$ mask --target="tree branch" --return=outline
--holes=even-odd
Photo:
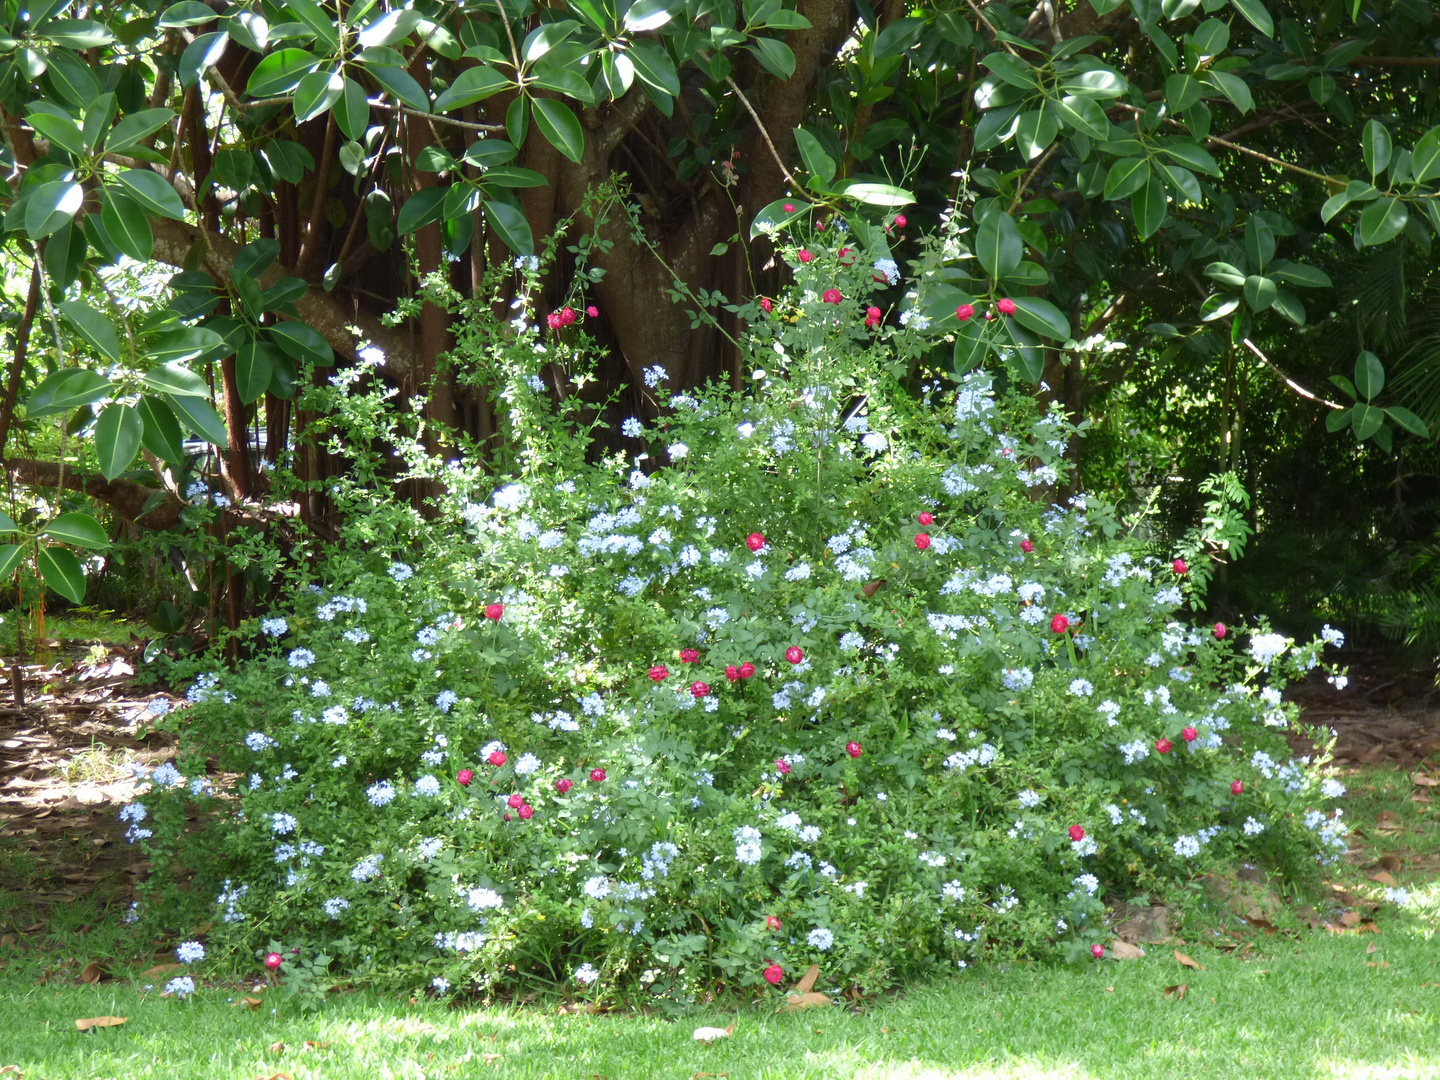
[[[1334,410],[1339,410],[1346,407],[1315,394],[1293,380],[1281,371],[1250,339],[1246,338],[1241,342],[1245,347],[1274,372],[1293,391],[1305,398]]]

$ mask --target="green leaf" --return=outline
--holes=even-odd
[[[0,581],[9,578],[21,563],[26,549],[20,545],[12,544],[0,545]]]
[[[182,363],[210,354],[225,355],[217,352],[225,346],[225,339],[213,330],[203,327],[183,327],[159,334],[144,347],[143,352],[156,364]]]
[[[1145,187],[1150,179],[1150,169],[1145,159],[1136,157],[1118,159],[1110,168],[1105,180],[1104,195],[1105,200],[1116,200],[1128,197]]]
[[[1164,101],[1172,114],[1182,113],[1203,98],[1203,86],[1194,76],[1186,74],[1173,74],[1167,78],[1164,91]]]
[[[1243,115],[1254,110],[1255,106],[1252,93],[1247,83],[1237,75],[1227,72],[1219,72],[1211,70],[1206,72],[1203,79],[1226,97]]]
[[[654,89],[675,97],[680,95],[680,81],[673,62],[663,47],[653,42],[642,40],[632,42],[629,49],[618,57],[628,57],[640,79]]]
[[[975,254],[991,278],[997,281],[1012,272],[1019,264],[1023,255],[1023,241],[1015,221],[1006,211],[994,210],[983,218],[977,230],[975,242]]]
[[[1022,325],[1038,334],[1064,341],[1070,338],[1070,330],[1069,321],[1053,303],[1040,298],[1024,296],[1011,297],[1016,307],[1015,317]]]
[[[67,291],[77,278],[88,251],[88,242],[82,225],[72,222],[65,223],[48,241],[43,254],[45,267],[51,278],[52,285]]]
[[[1429,438],[1428,426],[1413,412],[1403,407],[1397,406],[1392,406],[1385,409],[1386,414],[1403,429],[1421,438]]]
[[[1390,162],[1392,151],[1392,144],[1388,130],[1378,121],[1373,119],[1368,121],[1362,131],[1361,142],[1363,156],[1372,178],[1383,172]]]
[[[1329,412],[1326,416],[1326,425],[1328,432],[1337,433],[1351,422],[1352,409],[1346,408]]]
[[[110,540],[106,531],[92,516],[84,513],[71,512],[61,514],[42,530],[39,535],[59,542],[93,550],[102,550],[110,546]]]
[[[995,51],[981,58],[981,63],[1003,82],[1021,89],[1031,90],[1037,86],[1032,68],[1019,58],[1003,51]]]
[[[1162,0],[1161,9],[1164,16],[1169,20],[1174,21],[1185,17],[1198,8],[1201,0]]]
[[[250,11],[241,10],[235,13],[226,24],[226,28],[231,38],[243,47],[257,53],[263,53],[268,46],[269,25],[264,16]]]
[[[494,166],[485,170],[482,179],[483,183],[502,188],[523,188],[548,186],[549,180],[545,175],[534,170],[511,166]]]
[[[30,192],[25,208],[25,229],[32,239],[40,239],[50,235],[72,219],[83,203],[84,191],[78,183],[66,180],[57,180],[41,184]]]
[[[217,446],[226,446],[228,438],[225,426],[208,401],[196,396],[169,396],[165,400],[184,425],[196,435]]]
[[[147,170],[130,168],[123,170],[115,177],[128,196],[132,198],[148,213],[176,220],[184,220],[184,206],[178,194],[172,186],[156,173]]]
[[[372,66],[368,70],[392,97],[413,109],[428,114],[431,110],[429,99],[420,85],[408,72],[401,68],[385,66]]]
[[[1060,117],[1070,128],[1097,140],[1104,140],[1108,138],[1110,125],[1103,108],[1098,102],[1090,98],[1073,95],[1066,95],[1056,105]]]
[[[506,202],[495,200],[487,200],[484,204],[486,220],[500,238],[511,250],[520,255],[530,255],[534,253],[533,235],[529,224],[523,213],[518,207]]]
[[[337,70],[323,71],[313,72],[304,76],[296,87],[293,105],[296,123],[302,123],[325,114],[338,101],[345,89],[346,80]]]
[[[1121,97],[1127,92],[1129,84],[1119,72],[1109,68],[1094,68],[1078,72],[1068,72],[1060,76],[1059,86],[1062,91],[1072,95],[1100,100],[1111,100]]]
[[[1379,358],[1372,351],[1361,351],[1356,361],[1354,383],[1358,395],[1368,401],[1372,401],[1383,389],[1385,378],[1384,367]]]
[[[127,404],[113,403],[103,409],[94,428],[94,444],[102,475],[110,482],[130,467],[142,444],[143,422],[137,409]]]
[[[893,185],[876,183],[846,183],[836,188],[838,192],[848,198],[863,204],[888,208],[903,207],[915,203],[915,197],[910,191]],[[798,207],[805,204],[794,202]]]
[[[1382,426],[1384,419],[1384,411],[1380,408],[1362,403],[1358,403],[1350,410],[1352,426],[1356,439],[1362,442],[1373,435]]]
[[[1344,392],[1353,400],[1359,396],[1351,380],[1342,375],[1332,374],[1329,378],[1332,383],[1338,387]]]
[[[83,603],[85,591],[85,579],[79,562],[72,553],[64,549],[47,545],[39,548],[37,555],[38,570],[43,583],[58,594],[76,604]]]
[[[1044,372],[1044,350],[1040,347],[1038,338],[1020,326],[1012,319],[1006,319],[1005,329],[1015,346],[1008,359],[1009,366],[1018,374],[1032,385],[1038,384]]]
[[[818,139],[802,127],[796,127],[794,131],[794,137],[805,168],[811,175],[819,179],[823,185],[828,186],[834,179],[836,172],[836,163],[824,151]]]
[[[1258,31],[1266,37],[1274,37],[1274,23],[1262,0],[1230,0],[1233,7]]]
[[[279,321],[268,330],[276,345],[285,353],[296,360],[306,361],[321,367],[333,366],[335,361],[333,350],[321,333],[302,321]]]
[[[583,132],[579,120],[568,106],[559,100],[547,98],[533,98],[532,107],[535,120],[545,138],[566,157],[579,164],[584,148]]]
[[[1194,171],[1218,177],[1220,173],[1219,167],[1212,155],[1196,143],[1179,139],[1169,139],[1160,148],[1165,155]]]
[[[89,404],[114,392],[112,382],[93,370],[79,368],[65,368],[48,375],[32,391],[26,403],[27,416],[35,418],[58,414],[80,406]]]
[[[594,104],[594,91],[588,82],[577,71],[558,67],[545,67],[534,70],[532,85],[562,94],[585,105]]]
[[[164,394],[184,398],[208,399],[209,390],[204,380],[182,364],[160,364],[141,376],[142,381],[151,388]]]
[[[14,520],[7,514],[0,510],[0,535],[7,535],[16,533],[20,531]]]
[[[674,8],[683,8],[683,4],[667,0],[639,0],[631,5],[624,15],[623,24],[626,29],[633,32],[641,32],[654,30],[669,23],[673,17]]]
[[[1227,262],[1216,261],[1209,264],[1204,271],[1204,275],[1220,282],[1237,288],[1243,286],[1246,276],[1240,269]]]
[[[1278,260],[1269,267],[1268,275],[1279,281],[1303,287],[1316,288],[1328,288],[1333,286],[1333,282],[1325,272],[1317,268],[1284,260]]]
[[[773,38],[757,37],[747,49],[755,55],[765,69],[782,81],[787,80],[794,74],[796,63],[793,51],[785,44]]]
[[[119,339],[110,321],[83,301],[62,301],[56,306],[89,345],[110,361],[119,362],[121,356]]]
[[[292,13],[314,33],[317,41],[328,52],[334,52],[338,46],[338,37],[332,17],[314,0],[285,0],[284,7]]]
[[[1257,214],[1252,214],[1247,221],[1244,232],[1244,245],[1250,269],[1255,272],[1263,272],[1275,253],[1276,245],[1273,231],[1263,218]]]
[[[1384,243],[1399,235],[1404,230],[1409,217],[1408,212],[1403,202],[1394,198],[1382,198],[1369,203],[1361,215],[1359,223],[1359,234],[1363,245],[1370,246]]]
[[[178,465],[184,461],[183,434],[173,412],[163,399],[153,395],[145,395],[140,398],[137,408],[143,423],[142,444],[152,453],[164,461]]]
[[[1440,125],[1431,129],[1419,139],[1415,146],[1412,156],[1411,172],[1413,181],[1418,184],[1425,183],[1433,179],[1440,178]]]
[[[1027,162],[1041,155],[1055,139],[1060,127],[1057,110],[1049,108],[1021,112],[1019,117],[1016,132],[1017,147]]]
[[[423,17],[419,11],[407,8],[388,12],[366,26],[358,33],[358,40],[362,48],[389,46],[409,36],[419,24]]]
[[[107,134],[104,144],[106,150],[117,153],[124,153],[156,131],[170,123],[176,115],[173,110],[166,108],[142,109],[129,114],[119,121]]]
[[[1283,286],[1277,286],[1274,300],[1271,309],[1298,327],[1305,325],[1307,318],[1304,306],[1293,292]]]
[[[43,112],[33,112],[26,118],[35,131],[47,139],[54,145],[66,151],[75,157],[80,158],[86,155],[87,149],[81,130],[77,124],[71,119]]]
[[[77,50],[103,47],[115,41],[113,33],[101,23],[88,19],[62,19],[46,23],[41,32],[44,37],[54,44]]]
[[[1146,239],[1157,231],[1165,219],[1168,209],[1168,198],[1164,184],[1158,177],[1151,175],[1146,185],[1131,196],[1131,208],[1140,238]]]
[[[283,48],[263,58],[252,73],[247,83],[247,94],[256,99],[286,94],[295,88],[303,77],[320,65],[320,59],[306,50],[295,48]]]
[[[492,66],[476,66],[461,72],[451,84],[434,102],[433,111],[438,114],[449,112],[485,99],[510,87],[512,82]]]
[[[333,105],[334,115],[341,131],[351,140],[358,140],[362,138],[369,124],[370,109],[364,88],[356,81],[347,77],[344,81],[343,92]]]
[[[1246,301],[1252,311],[1258,313],[1269,309],[1273,304],[1277,295],[1277,287],[1274,281],[1266,277],[1258,275],[1250,275],[1244,280],[1243,290]]]
[[[198,0],[185,0],[167,7],[157,20],[156,26],[161,29],[177,29],[200,25],[214,21],[219,17],[216,11]]]
[[[236,382],[239,395],[243,403],[249,404],[261,397],[269,386],[272,379],[279,350],[269,343],[250,340],[240,347],[236,354]]]
[[[421,189],[409,198],[399,212],[396,227],[399,234],[403,235],[411,233],[440,218],[442,213],[444,199],[450,188],[435,186]]]
[[[208,71],[216,67],[221,61],[230,41],[229,35],[224,32],[212,32],[200,36],[187,46],[181,57],[178,69],[181,85],[188,88],[197,84]]]

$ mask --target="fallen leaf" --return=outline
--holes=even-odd
[[[1385,962],[1366,961],[1366,966],[1373,968],[1387,968],[1390,966]]]
[[[38,932],[44,928],[45,924],[43,920],[27,926],[19,928],[20,932],[28,934]]]
[[[1182,1000],[1188,990],[1188,983],[1181,983],[1164,988],[1163,997],[1167,999],[1174,997],[1177,1001]]]
[[[128,1018],[111,1016],[101,1016],[92,1018],[76,1019],[75,1023],[78,1031],[87,1031],[93,1028],[110,1027],[118,1026],[127,1022]]]
[[[804,994],[794,994],[787,996],[787,1003],[776,1011],[783,1012],[794,1012],[809,1008],[829,1006],[833,1004],[827,994],[816,992],[809,992]]]
[[[307,1050],[314,1049],[325,1049],[332,1045],[330,1041],[324,1042],[320,1042],[312,1040],[306,1040],[304,1045]]]
[[[1360,913],[1355,911],[1347,911],[1341,915],[1339,922],[1343,927],[1356,927],[1361,921],[1362,917]]]
[[[1175,950],[1173,955],[1176,961],[1183,966],[1199,971],[1205,970],[1205,967],[1187,955]]]
[[[230,1003],[232,1007],[244,1006],[253,1010],[258,1008],[262,1003],[261,998],[251,997],[246,997],[238,1001]]]
[[[1383,870],[1379,870],[1367,876],[1371,880],[1386,886],[1394,887],[1398,886],[1397,880],[1389,873]]]
[[[0,1068],[0,1076],[13,1073],[17,1078],[23,1075],[21,1072],[20,1067],[15,1065],[7,1065]]]
[[[484,1054],[483,1059],[485,1064],[491,1064],[500,1058],[501,1055],[497,1054]]]
[[[1369,933],[1380,934],[1381,930],[1379,926],[1371,920],[1363,923],[1354,930],[1355,933]]]
[[[1397,856],[1392,854],[1381,855],[1376,864],[1382,869],[1393,873],[1398,872],[1401,868],[1403,864],[1401,859]]]
[[[1367,945],[1366,951],[1367,955],[1372,954],[1378,951],[1378,945],[1372,942]]]
[[[707,1027],[702,1027],[695,1029],[693,1037],[696,1041],[711,1043],[730,1036],[736,1026],[732,1024],[729,1028]]]
[[[797,994],[808,994],[813,988],[819,976],[819,964],[812,964],[796,985],[793,992]]]
[[[179,963],[167,963],[156,965],[142,972],[140,977],[150,977],[161,976],[184,969],[186,965]]]
[[[1422,773],[1417,773],[1412,776],[1412,781],[1416,786],[1429,787],[1440,787],[1440,778],[1426,775]]]
[[[1273,935],[1277,932],[1277,928],[1268,920],[1262,917],[1256,916],[1242,916],[1243,921],[1252,926],[1262,930],[1268,935]]]
[[[1120,939],[1114,939],[1109,946],[1109,954],[1111,958],[1118,960],[1133,960],[1142,958],[1146,955],[1142,948]]]
[[[100,964],[96,961],[92,961],[83,968],[80,974],[80,978],[83,983],[89,984],[98,983],[106,974]]]
[[[267,1047],[268,1052],[277,1054],[282,1053],[286,1050],[287,1046],[283,1041],[278,1041],[271,1044]]]
[[[14,946],[18,940],[18,935],[12,932],[0,935],[0,946]]]

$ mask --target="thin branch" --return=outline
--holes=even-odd
[[[773,142],[764,123],[732,76],[726,75],[726,82],[739,98],[747,112],[751,115],[758,128],[763,139],[770,151],[782,173],[793,189],[804,190],[788,169]]]
[[[1023,197],[1024,192],[1033,181],[1041,169],[1061,145],[1057,142],[1051,144],[1017,188],[1009,209],[1012,214]]]
[[[993,24],[988,20],[979,6],[972,0],[966,0],[966,3],[980,21],[990,32],[992,39],[997,38],[997,31]],[[1006,51],[1018,58],[1018,53],[1009,43],[1003,40],[998,40],[998,44]]]
[[[1334,410],[1339,410],[1346,407],[1315,394],[1293,380],[1282,371],[1249,339],[1245,338],[1241,343],[1262,362],[1278,375],[1290,389],[1305,398]]]

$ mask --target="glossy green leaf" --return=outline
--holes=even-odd
[[[113,393],[114,388],[111,382],[93,370],[78,368],[65,368],[46,376],[31,393],[26,402],[27,415],[34,418],[58,414],[80,406],[87,405]]]
[[[1307,320],[1306,312],[1303,304],[1296,295],[1284,286],[1277,286],[1271,309],[1296,326],[1304,326]]]
[[[1267,274],[1278,281],[1309,288],[1328,288],[1334,284],[1328,274],[1317,268],[1284,260],[1278,260],[1268,268]]]
[[[675,8],[683,8],[683,3],[677,3],[673,0],[637,0],[625,13],[623,24],[626,29],[633,32],[641,32],[655,30],[671,21]]]
[[[205,77],[206,73],[217,66],[221,61],[230,41],[229,33],[221,32],[212,32],[200,36],[188,45],[182,54],[178,67],[178,73],[181,85],[187,88],[195,85]]]
[[[1204,271],[1204,275],[1224,284],[1239,288],[1244,284],[1246,276],[1240,269],[1229,263],[1218,261],[1208,264]]]
[[[93,550],[102,550],[110,546],[110,540],[107,532],[96,519],[88,514],[77,512],[60,514],[41,531],[41,536],[71,545]]]
[[[1418,416],[1408,409],[1398,406],[1390,406],[1385,409],[1386,414],[1399,426],[1410,433],[1422,438],[1429,438],[1428,426]]]
[[[130,168],[123,170],[116,177],[124,192],[148,213],[176,220],[183,220],[185,213],[183,204],[177,192],[168,182],[156,173],[147,170]]]
[[[1417,142],[1413,150],[1411,166],[1411,179],[1418,184],[1423,184],[1440,177],[1440,125],[1426,132]]]
[[[15,521],[4,511],[0,511],[0,535],[10,535],[20,531]]]
[[[1373,177],[1384,171],[1390,162],[1392,154],[1392,143],[1388,130],[1377,120],[1369,120],[1362,130],[1361,141],[1362,153],[1367,167]]]
[[[1255,107],[1253,95],[1247,83],[1239,76],[1229,72],[1212,71],[1205,72],[1203,79],[1226,97],[1242,115],[1253,111]]]
[[[0,581],[8,579],[20,565],[25,553],[25,547],[15,544],[6,544],[0,547]]]
[[[115,40],[114,34],[102,23],[89,19],[64,19],[47,22],[42,29],[40,34],[52,43],[76,50],[83,50],[102,47],[111,43]]]
[[[172,464],[179,464],[184,461],[183,433],[173,411],[165,401],[157,396],[146,394],[139,400],[137,410],[143,422],[142,445],[157,457]]]
[[[1016,307],[1015,319],[1023,326],[1037,334],[1063,341],[1070,339],[1070,327],[1068,319],[1053,303],[1041,298],[1025,296],[1016,296],[1011,298]]]
[[[632,42],[629,49],[622,56],[629,59],[641,80],[656,90],[678,98],[680,94],[680,81],[674,63],[662,46],[650,41],[641,40]]]
[[[1145,187],[1150,179],[1150,169],[1144,158],[1133,157],[1120,159],[1112,165],[1106,177],[1103,197],[1108,200],[1116,200],[1128,197]]]
[[[216,11],[198,0],[182,0],[182,2],[171,5],[162,12],[156,22],[157,27],[163,29],[177,29],[200,25],[214,21],[219,17]]]
[[[183,365],[174,363],[158,365],[142,375],[142,381],[151,388],[163,394],[179,397],[209,399],[209,390],[204,380]]]
[[[296,123],[302,123],[322,115],[331,109],[340,98],[345,89],[346,79],[336,70],[319,70],[306,75],[301,79],[295,90],[293,106]]]
[[[1061,120],[1071,128],[1096,140],[1108,139],[1110,125],[1102,105],[1094,99],[1072,95],[1065,95],[1057,104],[1057,110]]]
[[[1014,270],[1022,260],[1024,244],[1014,218],[1004,211],[994,210],[982,219],[976,232],[974,247],[976,257],[992,279],[999,280]]]
[[[110,320],[84,302],[76,301],[60,301],[56,306],[85,341],[94,349],[110,361],[118,363],[121,358],[120,341]]]
[[[1164,99],[1168,108],[1172,114],[1182,113],[1201,100],[1205,88],[1194,76],[1186,74],[1173,74],[1167,78],[1164,90]]]
[[[796,63],[793,51],[784,43],[774,38],[756,37],[747,49],[757,57],[761,64],[770,74],[783,81],[788,79],[794,74]]]
[[[521,255],[529,255],[534,253],[534,244],[532,231],[524,214],[519,208],[506,202],[495,200],[491,200],[484,203],[486,221],[506,245],[514,252]]]
[[[532,105],[534,119],[542,134],[555,148],[572,161],[578,163],[584,151],[583,131],[578,119],[570,108],[561,101],[548,98],[533,98]]]
[[[395,226],[399,234],[404,235],[415,231],[441,218],[443,202],[448,190],[447,186],[423,188],[410,197],[401,209]]]
[[[217,446],[227,446],[227,432],[223,422],[208,401],[196,396],[167,396],[165,400],[183,425],[199,437]]]
[[[135,459],[142,444],[143,422],[137,409],[127,404],[111,403],[102,411],[95,425],[93,440],[102,475],[109,482],[128,469]]]
[[[43,112],[33,112],[26,118],[36,132],[55,146],[66,151],[77,158],[85,156],[87,150],[81,128],[71,119]]]
[[[1244,245],[1249,265],[1251,272],[1263,272],[1275,254],[1276,242],[1273,231],[1263,217],[1257,214],[1252,214],[1246,223],[1244,234]]]
[[[40,576],[45,585],[58,594],[76,604],[83,603],[85,591],[85,578],[79,562],[72,553],[62,548],[46,545],[38,548],[37,563]]]
[[[69,180],[58,180],[40,184],[29,193],[25,209],[24,228],[32,239],[41,239],[52,234],[67,222],[71,221],[83,203],[85,193],[79,184]]]
[[[284,7],[313,32],[317,43],[323,47],[326,52],[334,52],[338,46],[338,38],[332,17],[314,0],[284,0]]]
[[[156,364],[182,363],[210,354],[218,354],[225,344],[225,339],[213,330],[203,327],[182,327],[158,335],[144,345],[142,351]]]
[[[1351,424],[1357,441],[1362,441],[1374,435],[1384,423],[1384,411],[1380,408],[1368,404],[1358,403],[1351,410]]]
[[[913,193],[905,189],[893,185],[876,183],[847,183],[836,187],[837,192],[850,199],[863,204],[886,208],[898,208],[913,204],[915,200]],[[791,200],[794,205],[805,206],[802,202]]]
[[[1243,293],[1247,303],[1251,310],[1258,313],[1268,310],[1275,301],[1278,289],[1275,282],[1267,277],[1256,275],[1249,275],[1243,283]]]
[[[1040,156],[1055,139],[1060,127],[1058,111],[1051,107],[1021,112],[1019,116],[1015,135],[1017,147],[1026,161],[1031,161]]]
[[[333,366],[335,361],[333,350],[321,333],[303,322],[284,320],[269,328],[269,333],[277,346],[295,360],[306,361],[321,367]]]
[[[1220,176],[1220,170],[1213,156],[1196,143],[1181,139],[1169,139],[1161,147],[1162,152],[1173,160],[1194,171],[1216,177]]]
[[[161,128],[172,122],[176,114],[169,108],[142,109],[124,117],[109,131],[105,138],[104,146],[109,152],[124,153]]]
[[[1168,198],[1164,184],[1160,179],[1152,174],[1145,185],[1131,196],[1131,209],[1140,239],[1145,239],[1154,234],[1160,227],[1164,221],[1168,211]]]
[[[1404,229],[1409,217],[1407,208],[1403,202],[1394,198],[1382,198],[1369,203],[1361,215],[1359,223],[1359,234],[1363,244],[1369,246],[1385,243],[1399,235]]]
[[[320,65],[320,59],[306,50],[295,48],[282,48],[263,58],[250,75],[246,88],[249,95],[257,99],[286,94],[295,88],[303,77]]]
[[[1014,345],[1014,349],[1008,350],[1007,363],[1013,371],[1032,385],[1038,384],[1044,372],[1044,351],[1040,346],[1039,339],[1012,319],[1006,319],[1004,328]]]
[[[435,100],[433,108],[435,113],[447,113],[485,99],[504,90],[513,84],[495,68],[487,66],[475,66],[462,71],[446,90]]]
[[[347,77],[343,81],[343,90],[332,106],[337,125],[350,140],[358,140],[362,138],[369,124],[370,109],[364,89],[358,82]]]
[[[1338,433],[1351,423],[1352,409],[1346,408],[1329,412],[1326,416],[1326,429],[1332,433]]]
[[[1273,20],[1262,0],[1230,0],[1232,6],[1258,31],[1267,37],[1274,37],[1274,25]]]
[[[584,77],[576,71],[565,68],[544,67],[536,69],[533,73],[533,85],[559,93],[587,105],[594,104],[594,91]]]
[[[236,384],[241,401],[248,405],[261,397],[270,385],[275,368],[275,360],[280,351],[270,343],[251,340],[241,346],[236,352]]]
[[[428,97],[417,81],[403,68],[384,66],[373,66],[368,69],[370,73],[392,97],[413,109],[423,113],[429,113],[431,108]]]
[[[1355,365],[1354,383],[1358,396],[1370,402],[1382,391],[1385,381],[1384,367],[1379,358],[1371,351],[1365,350],[1360,352]]]

